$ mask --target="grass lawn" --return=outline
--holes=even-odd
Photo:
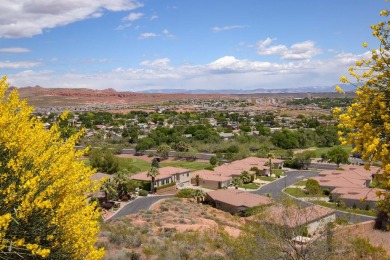
[[[255,183],[249,183],[247,184],[243,184],[239,186],[240,188],[253,189],[257,189],[261,186]]]
[[[302,186],[306,186],[307,180],[302,180],[298,182],[293,185]]]
[[[286,171],[279,169],[273,169],[272,172],[273,174],[277,175],[281,176],[279,175],[284,175],[284,172]]]
[[[192,171],[201,170],[210,165],[208,162],[198,162],[194,161],[178,160],[179,161],[162,162],[160,163],[160,167],[171,166],[175,167],[179,167],[188,169]]]
[[[151,167],[151,163],[150,163],[146,161],[134,158],[118,158],[119,162],[119,168],[128,170],[131,174],[137,173],[142,171],[146,171]]]
[[[265,181],[273,181],[277,179],[273,177],[263,176],[259,176],[261,177],[257,177],[257,179]]]
[[[359,214],[364,215],[371,216],[375,217],[377,215],[376,211],[372,210],[367,211],[367,210],[358,209],[354,209],[350,208],[343,209],[339,207],[334,203],[330,203],[323,201],[310,201],[311,203],[330,208],[337,210],[351,213],[355,214]]]
[[[316,157],[320,158],[321,156],[321,154],[325,153],[325,154],[333,147],[320,147],[315,150],[316,154]],[[349,153],[351,153],[352,147],[352,145],[344,145],[341,147]]]
[[[320,195],[313,195],[305,193],[305,191],[299,188],[287,188],[283,191],[288,194],[294,197],[329,197],[327,196],[322,194]]]

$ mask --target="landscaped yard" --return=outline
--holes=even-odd
[[[293,185],[300,186],[306,186],[307,180],[302,180],[298,182]]]
[[[171,166],[175,167],[179,167],[188,169],[192,171],[201,170],[210,165],[208,162],[187,161],[185,161],[187,160],[179,160],[175,161],[163,162],[160,163],[160,167]]]
[[[316,151],[316,157],[320,158],[321,156],[321,154],[325,154],[333,147],[319,147],[321,148],[316,148],[315,153]],[[349,153],[351,153],[352,147],[352,145],[342,145],[342,148]]]
[[[314,195],[306,193],[303,189],[299,188],[287,188],[283,191],[288,194],[294,197],[325,197],[329,197],[327,196],[322,194],[318,195]]]
[[[265,181],[274,181],[277,179],[273,177],[263,176],[259,176],[261,177],[257,177],[257,179]]]
[[[125,169],[131,173],[133,174],[136,173],[143,171],[147,171],[151,167],[151,163],[146,161],[134,158],[118,158],[119,162],[119,168],[121,169]]]
[[[330,208],[337,210],[351,213],[355,214],[359,214],[364,215],[376,217],[377,213],[375,210],[366,210],[358,209],[346,208],[344,209],[340,207],[337,207],[336,203],[330,203],[323,201],[310,201],[311,203]]]
[[[255,183],[249,183],[247,184],[243,184],[239,186],[240,188],[253,189],[257,189],[261,186],[259,184]]]

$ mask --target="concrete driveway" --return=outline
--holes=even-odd
[[[166,198],[173,197],[173,195],[155,195],[157,196],[140,197],[131,202],[126,205],[110,218],[106,221],[116,220],[115,219],[131,214],[136,213],[142,210],[146,210],[150,208],[151,205],[160,200]]]
[[[252,193],[261,195],[270,194],[272,198],[278,198],[285,194],[281,191],[285,188],[301,180],[319,175],[318,172],[312,171],[290,171],[285,173],[286,177],[281,178],[275,181],[270,183],[263,186],[259,189],[250,193]]]

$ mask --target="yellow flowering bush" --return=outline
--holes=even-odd
[[[27,105],[26,101],[20,101],[16,90],[8,93],[8,85],[4,76],[0,81],[0,258],[5,259],[23,258],[30,259],[48,258],[53,259],[101,259],[104,254],[103,249],[95,249],[99,227],[98,220],[99,214],[95,204],[88,204],[86,194],[97,189],[97,185],[89,180],[94,171],[76,158],[83,155],[84,151],[75,151],[74,146],[82,133],[78,133],[65,141],[61,137],[56,124],[49,130],[45,129],[42,122],[31,115],[33,108]]]
[[[356,66],[349,69],[350,74],[356,81],[356,97],[354,103],[343,113],[338,109],[333,113],[338,115],[340,122],[339,126],[341,130],[340,135],[342,143],[351,143],[355,145],[353,152],[357,152],[361,154],[363,160],[367,162],[365,167],[369,168],[371,163],[376,162],[381,162],[381,169],[382,177],[380,180],[382,187],[390,190],[390,116],[390,43],[389,39],[390,25],[390,21],[380,22],[376,25],[372,25],[373,34],[379,41],[380,48],[371,50],[371,58],[356,62]],[[385,212],[390,216],[390,192],[386,191],[378,194],[383,200],[378,204],[381,210]],[[386,10],[382,10],[379,15],[388,17],[390,13]],[[340,81],[345,83],[350,82],[347,78],[343,76]],[[368,48],[368,44],[364,42],[363,47]]]

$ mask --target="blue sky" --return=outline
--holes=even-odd
[[[311,86],[330,86],[339,83],[339,76],[348,74],[347,69],[357,60],[367,56],[369,51],[361,46],[365,40],[371,48],[377,48],[377,42],[371,34],[370,25],[382,21],[379,12],[389,6],[383,0],[209,0],[54,0],[0,0],[0,73],[8,76],[10,84],[19,87],[28,86],[86,88],[98,89],[113,88],[119,91],[137,91],[168,88],[181,89],[220,89],[291,88]]]

